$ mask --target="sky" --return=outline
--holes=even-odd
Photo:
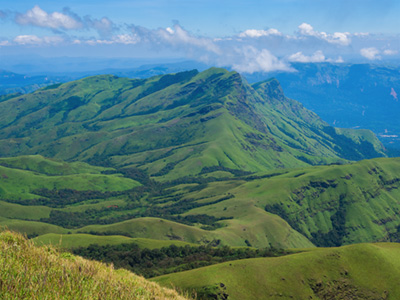
[[[216,66],[226,66],[245,73],[281,71],[293,71],[292,63],[321,62],[341,63],[359,61],[382,63],[400,59],[400,1],[396,0],[242,0],[118,0],[111,1],[99,0],[42,1],[20,0],[0,0],[0,59],[12,59],[10,55],[19,56],[40,55],[46,57],[123,57],[159,60],[170,58],[190,59]]]

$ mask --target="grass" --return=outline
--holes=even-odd
[[[5,300],[10,299],[186,299],[173,290],[162,288],[156,284],[147,281],[143,278],[124,270],[115,270],[111,266],[88,260],[66,253],[60,253],[52,247],[35,247],[31,241],[27,241],[22,235],[5,231],[0,234],[0,262],[1,266],[0,273],[0,298]]]
[[[7,167],[13,168],[32,171],[42,174],[51,175],[62,175],[85,174],[99,174],[103,171],[111,169],[112,168],[106,168],[93,166],[86,163],[80,162],[72,162],[68,163],[64,161],[46,158],[40,155],[25,155],[27,156],[10,157],[6,157],[0,158],[0,165],[9,166]]]
[[[114,174],[106,175],[100,173],[106,168],[99,168],[83,163],[69,163],[56,161],[38,156],[21,156],[23,157],[4,158],[0,159],[0,199],[26,199],[39,198],[34,193],[35,190],[43,188],[50,189],[66,189],[70,188],[81,191],[85,190],[104,191],[121,191],[130,189],[140,185],[139,183],[134,180],[122,177],[120,174]],[[2,163],[6,166],[1,165]]]
[[[26,234],[26,235],[31,236],[44,235],[42,234],[52,233],[67,234],[69,230],[58,226],[46,223],[35,221],[28,221],[16,219],[11,219],[0,217],[0,229],[8,228],[10,230]]]
[[[335,248],[322,248],[275,258],[261,258],[233,261],[189,271],[157,277],[152,280],[166,286],[170,285],[190,291],[195,289],[199,295],[208,299],[218,295],[227,294],[229,299],[370,299],[398,299],[400,295],[400,287],[397,282],[400,275],[400,244],[379,243],[381,244],[359,244]]]
[[[113,235],[109,236],[102,236],[86,234],[57,234],[49,233],[37,237],[33,239],[33,242],[38,245],[52,245],[57,246],[68,249],[80,247],[87,247],[92,244],[103,245],[112,245],[128,243],[133,243],[137,244],[140,248],[145,249],[143,248],[153,249],[167,247],[171,245],[182,246],[188,245],[193,247],[195,244],[188,243],[180,241],[174,240],[169,241],[165,240],[160,240],[141,238],[131,238],[124,236]]]

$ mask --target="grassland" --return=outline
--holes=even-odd
[[[122,177],[121,174],[102,174],[103,171],[110,170],[110,168],[95,167],[87,164],[78,162],[68,163],[60,161],[56,161],[37,155],[27,156],[4,158],[0,158],[0,199],[26,199],[39,197],[39,195],[35,194],[35,190],[44,189],[72,189],[80,191],[90,190],[102,192],[111,191],[121,191],[131,189],[141,184],[131,179]]]
[[[68,253],[59,253],[52,247],[35,247],[32,242],[25,240],[21,235],[5,231],[0,234],[0,262],[2,266],[0,270],[0,299],[82,299],[186,299],[172,290],[163,288],[125,270],[115,270],[110,266],[92,261],[88,261]]]
[[[400,295],[400,288],[398,281],[400,274],[400,244],[379,243],[381,244],[359,244],[335,248],[321,248],[275,258],[261,258],[233,261],[189,271],[161,276],[152,280],[166,286],[172,285],[189,291],[196,290],[201,299],[268,299],[398,299]]]
[[[189,245],[190,246],[196,245],[176,240],[158,240],[142,238],[131,238],[124,236],[119,236],[115,235],[109,236],[102,236],[86,234],[61,234],[49,233],[37,237],[32,240],[37,245],[51,245],[62,248],[66,249],[70,249],[80,247],[87,247],[92,244],[103,245],[115,245],[129,243],[133,243],[137,244],[140,248],[155,249],[165,247],[172,245],[181,246]]]
[[[46,180],[37,181],[27,180],[23,188],[25,193],[15,188],[15,198],[0,201],[0,225],[26,233],[31,236],[53,233],[58,234],[70,234],[71,244],[75,234],[85,234],[115,236],[122,235],[131,238],[142,238],[161,241],[176,241],[199,244],[217,243],[222,245],[264,247],[273,246],[279,248],[301,248],[317,246],[337,246],[361,242],[400,241],[399,195],[400,175],[400,160],[395,158],[381,158],[344,165],[317,166],[300,169],[290,169],[224,178],[199,178],[190,183],[159,184],[151,187],[138,186],[115,195],[102,192],[91,200],[86,200],[89,194],[67,193],[65,198],[59,198],[60,194],[50,191],[48,197],[40,196],[43,202],[17,202],[27,194],[37,189],[37,183],[46,184]],[[64,176],[57,175],[50,176],[27,170],[15,169],[10,167],[4,169],[61,181]],[[111,176],[122,182],[132,180],[117,174],[94,174],[103,177]],[[1,181],[0,187],[7,187],[7,182]],[[111,188],[99,185],[104,191]],[[75,241],[81,244],[82,238]]]

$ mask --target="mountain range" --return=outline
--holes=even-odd
[[[106,75],[91,77],[68,83],[49,86],[26,95],[8,96],[0,102],[0,155],[5,156],[36,154],[70,161],[77,160],[104,165],[137,167],[156,177],[167,175],[172,178],[198,174],[206,168],[219,166],[225,168],[252,172],[278,168],[296,167],[376,157],[385,155],[382,145],[371,131],[333,128],[295,101],[285,97],[277,80],[271,80],[250,85],[237,73],[214,68],[203,72],[191,71],[142,79],[129,79]]]
[[[153,279],[165,285],[174,284],[190,293],[194,290],[205,299],[254,299],[266,290],[270,297],[294,297],[296,291],[305,297],[331,298],[339,288],[341,296],[371,299],[394,299],[399,295],[389,274],[379,274],[387,281],[387,285],[371,284],[378,280],[359,273],[360,266],[369,259],[368,268],[372,269],[397,256],[398,248],[393,242],[400,242],[399,158],[387,158],[388,151],[371,130],[334,128],[298,102],[286,97],[278,80],[274,78],[250,84],[240,74],[215,67],[200,72],[196,70],[137,79],[124,78],[113,75],[97,75],[70,82],[49,85],[28,94],[9,94],[0,96],[0,225],[24,233],[37,244],[56,244],[69,249],[82,248],[94,258],[102,259],[112,246],[123,248],[125,243],[136,244],[143,249],[145,257],[162,257],[161,252],[147,250],[165,247],[179,265],[168,265],[167,259],[157,266],[165,273],[192,269],[199,266],[207,267]],[[244,259],[211,266],[199,255],[189,257],[197,263],[183,261],[192,247],[210,251],[216,247],[227,257],[237,249],[236,255],[248,258],[264,248],[281,257]],[[267,279],[258,285],[252,283],[260,268],[265,269]],[[120,264],[133,265],[137,255],[133,252]],[[295,289],[285,290],[287,280],[294,283]],[[383,242],[377,246],[369,244],[354,246],[350,244]],[[220,279],[207,276],[210,272],[221,274]],[[398,266],[385,264],[386,273]],[[240,279],[245,268],[248,280]],[[333,268],[328,273],[317,268],[323,268]],[[275,249],[293,249],[282,253]],[[344,247],[325,249],[316,247]]]

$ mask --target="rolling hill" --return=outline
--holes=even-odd
[[[400,244],[360,244],[336,248],[321,248],[275,258],[258,258],[234,261],[183,272],[156,277],[152,280],[166,286],[171,285],[189,291],[195,290],[200,299],[333,299],[398,299],[400,295],[400,288],[398,284],[398,279],[400,275]]]
[[[111,239],[123,241],[119,236],[153,239],[165,241],[179,241],[200,244],[217,244],[235,246],[298,248],[318,246],[337,246],[361,242],[400,241],[399,195],[400,173],[400,160],[396,158],[381,158],[343,165],[315,166],[298,169],[284,169],[249,175],[218,177],[222,172],[218,170],[204,174],[200,177],[153,185],[143,186],[121,174],[69,174],[73,172],[97,172],[108,169],[97,167],[80,168],[80,164],[55,162],[39,156],[24,156],[19,158],[7,158],[8,167],[2,167],[0,187],[3,192],[0,214],[0,225],[26,233],[32,237],[51,233],[68,234],[67,239],[81,244],[82,234],[117,236]],[[33,169],[47,170],[48,175],[39,173]],[[52,175],[63,171],[70,175]],[[60,166],[51,170],[50,166]],[[11,168],[11,163],[18,167]]]

